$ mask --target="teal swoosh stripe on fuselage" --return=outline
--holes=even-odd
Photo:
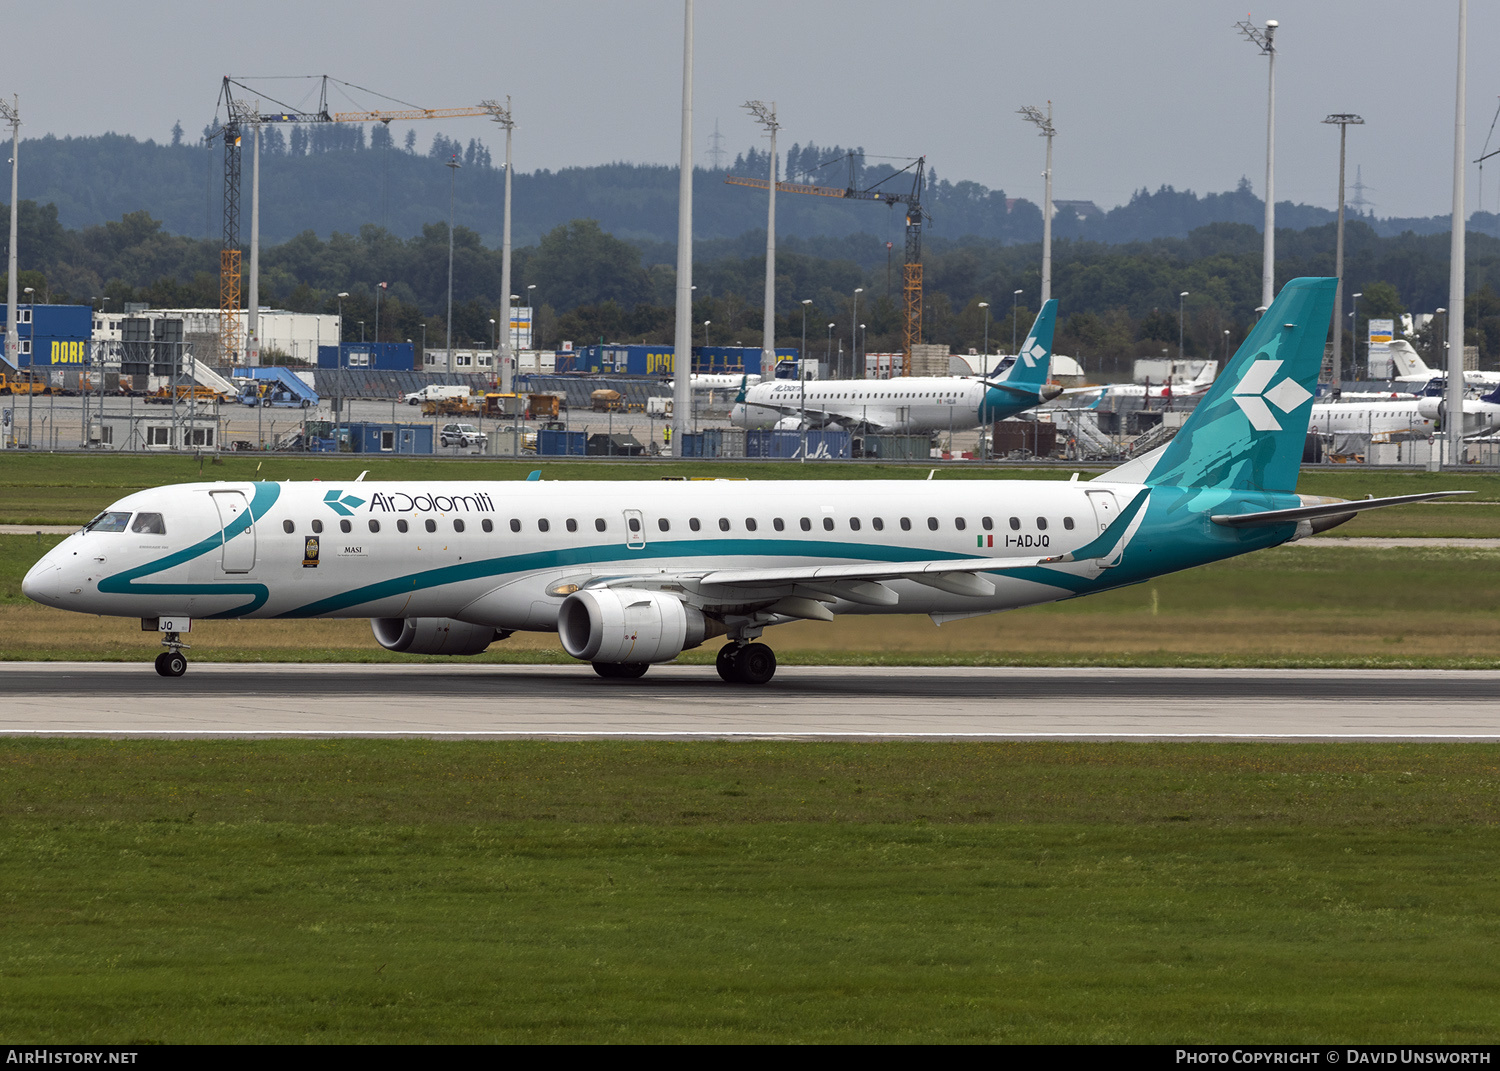
[[[223,546],[225,542],[249,530],[253,520],[264,515],[276,502],[280,494],[280,486],[272,483],[257,483],[247,512],[220,531],[189,547],[138,567],[100,580],[97,586],[99,591],[106,594],[155,595],[233,595],[244,594],[252,596],[250,603],[235,609],[209,615],[209,619],[234,618],[255,612],[268,601],[270,593],[266,585],[261,583],[163,584],[137,584],[137,579],[183,564]]]
[[[971,559],[977,556],[954,552],[875,545],[776,539],[716,539],[688,541],[652,542],[633,559],[624,557],[629,551],[620,543],[527,553],[441,567],[380,581],[275,615],[282,618],[314,617],[389,597],[463,581],[525,573],[546,569],[606,563],[647,562],[657,559],[742,556],[850,559],[860,561],[900,563],[904,562]]]

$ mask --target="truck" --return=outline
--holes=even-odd
[[[12,378],[0,371],[0,394],[20,395],[25,394],[50,394],[50,386],[45,378],[20,375]]]
[[[436,401],[444,399],[452,399],[467,398],[471,392],[467,386],[461,385],[428,384],[416,391],[402,396],[402,401],[414,406],[429,401]]]

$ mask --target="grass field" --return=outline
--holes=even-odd
[[[0,892],[6,908],[0,955],[0,1034],[33,1042],[566,1041],[1493,1042],[1500,1033],[1500,1001],[1491,961],[1500,926],[1499,750],[1488,746],[1298,745],[284,742],[8,742],[0,758]]]

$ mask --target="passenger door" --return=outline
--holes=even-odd
[[[250,512],[244,493],[239,491],[213,491],[211,495],[220,518],[222,549],[221,566],[224,573],[248,573],[254,568],[256,555],[256,535],[253,516]]]
[[[1099,532],[1105,531],[1118,515],[1118,505],[1113,492],[1106,490],[1088,490],[1087,495],[1096,517]]]

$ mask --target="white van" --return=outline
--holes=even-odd
[[[442,399],[465,398],[470,395],[470,388],[463,385],[428,384],[415,392],[403,395],[402,401],[414,406],[426,401],[434,401]]]

